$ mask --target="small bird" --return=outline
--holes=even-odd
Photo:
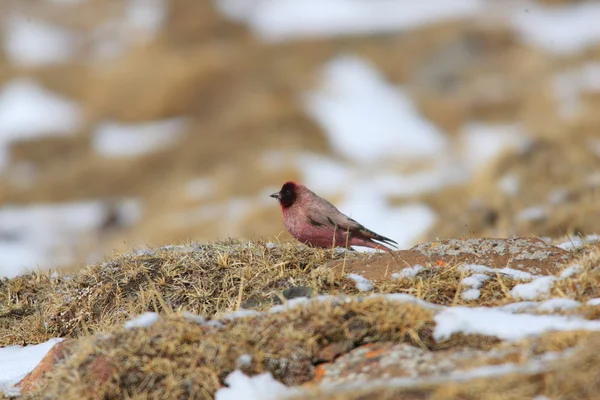
[[[317,195],[306,187],[292,181],[288,181],[282,187],[280,191],[269,195],[278,200],[282,210],[285,229],[302,243],[315,247],[327,248],[340,247],[351,249],[351,246],[362,246],[391,252],[391,247],[397,248],[397,242],[371,231],[353,219],[340,212],[333,204]]]

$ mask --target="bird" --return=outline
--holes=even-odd
[[[392,252],[392,249],[397,248],[397,242],[374,232],[341,212],[331,203],[318,195],[303,185],[292,181],[286,181],[280,191],[269,196],[277,199],[282,210],[284,226],[289,233],[301,242],[312,247],[329,248],[341,247],[353,250],[350,246],[359,246]]]

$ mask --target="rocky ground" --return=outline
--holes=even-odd
[[[550,244],[536,238],[451,240],[421,244],[412,249],[391,254],[361,254],[316,250],[289,244],[234,242],[205,245],[172,246],[120,257],[67,275],[27,275],[2,282],[0,295],[3,300],[0,337],[3,344],[38,344],[56,336],[64,338],[18,386],[24,398],[214,398],[237,398],[242,390],[259,398],[396,398],[401,395],[427,399],[467,398],[478,399],[512,398],[593,399],[596,392],[597,358],[590,350],[599,339],[600,251],[595,239]]]
[[[4,0],[0,6],[0,273],[0,311],[0,353],[14,346],[53,348],[17,386],[23,398],[200,398],[237,399],[250,393],[256,398],[359,399],[595,399],[599,390],[597,346],[600,339],[600,202],[597,195],[600,184],[600,42],[593,35],[599,9],[596,2],[575,0],[505,1],[456,0],[455,16],[428,20],[442,5],[414,14],[401,28],[338,32],[306,37],[294,29],[305,14],[269,31],[259,24],[267,20],[265,1],[246,2],[248,14],[227,7],[235,1],[41,1]],[[268,195],[288,178],[302,181],[373,230],[400,241],[400,250],[390,255],[310,249],[291,241],[281,224],[278,207]],[[136,4],[155,4],[156,14],[140,12]],[[36,266],[42,271],[16,276]],[[0,366],[0,376],[15,368]],[[278,28],[289,37],[273,37]]]

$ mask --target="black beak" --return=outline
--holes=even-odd
[[[280,199],[280,193],[278,192],[274,193],[269,196],[276,199]]]

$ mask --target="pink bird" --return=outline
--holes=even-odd
[[[301,242],[314,247],[329,248],[338,247],[351,248],[351,246],[361,246],[392,252],[389,246],[396,247],[397,242],[373,232],[341,212],[330,202],[320,197],[304,186],[289,180],[284,184],[279,192],[271,194],[270,197],[278,199],[283,213],[284,226],[288,232]]]

